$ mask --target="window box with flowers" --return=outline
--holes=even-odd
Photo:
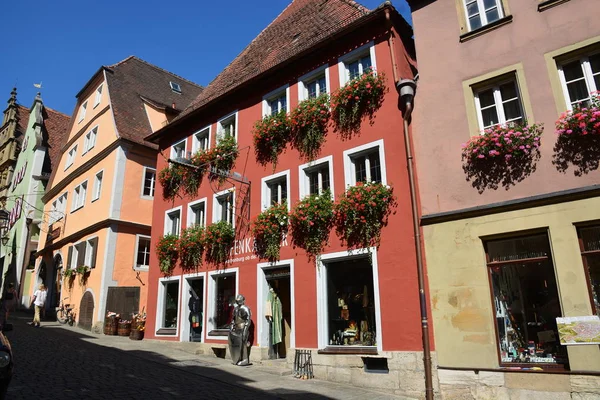
[[[351,186],[340,197],[334,207],[336,231],[338,235],[347,246],[354,249],[379,247],[381,238],[381,229],[387,225],[389,216],[397,205],[396,199],[393,193],[393,188],[379,183],[366,183],[358,182],[356,186]]]
[[[74,281],[77,274],[76,270],[71,268],[65,267],[62,273],[63,277],[66,282],[68,287],[71,288],[73,287]]]
[[[581,104],[574,106],[573,110],[562,114],[556,124],[556,131],[558,138],[554,148],[554,152],[553,163],[560,172],[565,172],[572,164],[574,168],[574,175],[579,176],[586,174],[597,169],[600,164],[600,93],[596,92],[591,95],[589,104]]]
[[[182,167],[184,168],[181,185],[183,189],[184,193],[192,197],[196,196],[205,174],[208,171],[211,159],[211,151],[200,150],[193,155],[190,159],[191,167]]]
[[[159,262],[160,271],[166,276],[170,276],[175,268],[179,255],[179,239],[177,235],[168,234],[160,238],[156,246],[156,250]]]
[[[174,200],[184,180],[185,171],[183,166],[175,165],[171,165],[161,170],[158,176],[159,181],[163,189],[163,199],[168,200]]]
[[[181,268],[185,271],[190,271],[195,270],[202,265],[202,259],[204,251],[204,228],[200,225],[193,225],[187,228],[182,231],[179,241],[179,257]]]
[[[467,179],[481,193],[487,189],[496,189],[501,185],[506,189],[523,180],[536,170],[536,164],[540,157],[539,147],[541,143],[541,135],[543,131],[543,124],[534,124],[530,125],[509,123],[488,128],[480,135],[472,137],[467,143],[463,144],[462,157],[463,169],[467,175]]]
[[[91,268],[88,266],[83,265],[76,267],[75,271],[77,275],[81,276],[80,277],[80,282],[83,286],[84,285],[86,284],[91,272]]]
[[[233,227],[228,221],[219,221],[206,227],[204,234],[204,241],[205,259],[207,263],[217,265],[222,265],[227,261],[231,247],[233,246],[235,238],[235,232]]]
[[[253,129],[253,139],[256,159],[259,164],[264,166],[270,162],[273,164],[273,170],[275,170],[279,155],[284,151],[290,136],[290,121],[285,109],[281,111],[264,117],[263,119],[256,122]]]
[[[320,153],[321,147],[325,141],[328,123],[331,116],[329,98],[328,93],[324,93],[316,97],[304,100],[292,111],[290,119],[292,143],[293,147],[299,151],[301,157],[307,161],[311,161],[316,159]]]
[[[255,240],[254,253],[261,259],[265,259],[271,262],[279,261],[281,244],[285,237],[288,231],[288,207],[286,202],[279,204],[275,204],[258,215],[253,224],[252,231]]]
[[[348,139],[355,135],[359,135],[362,122],[364,118],[368,118],[370,124],[374,123],[375,114],[383,104],[384,96],[387,90],[385,73],[376,73],[371,69],[363,74],[354,78],[332,95],[331,100],[331,115],[334,125],[335,131],[344,139]]]
[[[217,146],[210,151],[207,159],[210,163],[210,167],[222,172],[230,172],[234,165],[239,153],[238,145],[234,136],[225,136],[219,140]],[[225,178],[215,174],[209,174],[209,179],[223,181]]]
[[[318,258],[327,244],[329,239],[330,232],[333,226],[333,203],[330,192],[326,190],[321,195],[315,194],[301,200],[292,210],[289,216],[290,225],[292,234],[291,239],[293,246],[304,249],[310,259]]]

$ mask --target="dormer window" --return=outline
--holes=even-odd
[[[171,89],[175,92],[179,94],[181,94],[181,88],[179,84],[171,81],[170,84]]]

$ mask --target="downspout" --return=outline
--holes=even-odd
[[[389,32],[388,43],[392,65],[393,76],[396,88],[400,97],[399,105],[403,112],[403,130],[409,182],[414,236],[414,242],[416,254],[421,322],[422,340],[424,357],[423,355],[425,378],[425,392],[427,400],[433,400],[432,368],[428,321],[428,317],[425,286],[423,260],[416,188],[415,182],[414,163],[411,146],[411,139],[409,133],[409,122],[413,108],[413,101],[416,89],[416,84],[414,80],[410,79],[398,79],[398,70],[394,48],[393,31],[389,8],[386,11],[386,21],[389,27]]]

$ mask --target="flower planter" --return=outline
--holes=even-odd
[[[118,327],[118,319],[114,317],[107,317],[104,322],[104,328],[103,330],[105,335],[117,335]]]
[[[292,210],[289,216],[290,225],[292,234],[291,236],[292,246],[304,249],[310,259],[314,259],[319,256],[328,242],[331,229],[333,225],[333,203],[330,191],[325,191],[320,195],[313,195],[301,200]]]
[[[144,336],[144,331],[142,330],[132,329],[130,333],[129,338],[132,340],[143,340]]]
[[[290,119],[292,143],[293,148],[297,149],[301,157],[308,161],[315,160],[320,153],[321,147],[325,141],[329,119],[331,115],[329,97],[326,93],[315,98],[304,100],[292,111]]]
[[[270,161],[273,165],[273,170],[275,170],[279,155],[284,151],[290,136],[290,123],[286,111],[282,111],[276,114],[267,116],[256,122],[253,128],[253,140],[256,159],[259,164],[265,167]]]
[[[287,203],[274,205],[259,214],[253,223],[252,230],[255,240],[254,253],[261,259],[265,259],[271,262],[279,261],[280,255],[280,250],[281,244],[288,230],[288,210]]]
[[[232,225],[225,221],[219,221],[219,222],[206,226],[204,238],[205,262],[216,265],[223,265],[227,260],[229,256],[229,252],[234,243],[235,237],[235,232]]]
[[[196,269],[202,265],[202,259],[204,251],[204,229],[202,226],[194,225],[182,231],[179,241],[179,258],[181,267],[185,271],[191,271]]]
[[[129,321],[119,321],[118,326],[118,330],[117,332],[118,336],[129,336],[131,332],[131,322]]]
[[[159,267],[162,273],[166,276],[170,276],[177,262],[179,255],[179,250],[178,246],[179,242],[179,238],[177,236],[168,234],[162,237],[159,241],[156,246],[156,250],[159,262]]]

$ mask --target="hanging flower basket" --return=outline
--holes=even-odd
[[[229,173],[234,165],[239,153],[237,142],[233,136],[228,136],[220,139],[216,147],[209,152],[207,159],[210,163],[210,167],[218,171],[225,173]],[[214,180],[224,181],[225,178],[215,174],[209,174],[209,179]]]
[[[598,169],[600,162],[600,101],[599,92],[591,94],[591,104],[587,107],[575,107],[574,110],[563,113],[556,123],[556,131],[558,138],[554,148],[554,152],[553,163],[560,172],[565,172],[572,165],[574,168],[574,175],[579,176]]]
[[[375,73],[372,69],[367,72],[351,80],[331,96],[331,115],[334,125],[335,131],[344,139],[348,139],[360,133],[361,124],[364,118],[368,118],[370,125],[374,123],[375,112],[382,106],[385,93],[387,93],[386,78],[383,72]]]
[[[328,122],[331,115],[330,108],[329,98],[328,94],[324,93],[317,97],[304,100],[292,111],[290,119],[291,123],[292,141],[293,147],[299,151],[301,157],[306,160],[311,161],[317,158],[320,153],[321,148],[326,138]]]
[[[336,233],[349,248],[362,248],[379,247],[381,238],[381,229],[387,225],[389,216],[397,204],[392,188],[380,183],[371,183],[365,184],[358,182],[356,186],[349,187],[345,193],[341,195],[334,207]]]
[[[258,215],[253,224],[252,231],[255,241],[254,253],[261,259],[265,259],[271,262],[279,261],[280,257],[280,252],[281,242],[283,241],[288,230],[288,210],[287,203],[273,205],[269,208]]]
[[[181,186],[184,179],[185,172],[182,166],[175,165],[171,165],[161,170],[158,176],[158,179],[163,189],[163,199],[168,200],[174,200]]]
[[[208,263],[216,265],[223,265],[228,259],[230,250],[234,243],[235,237],[235,232],[232,225],[225,221],[220,221],[218,222],[207,226],[205,230],[204,237],[205,260]]]
[[[511,186],[521,181],[535,171],[537,162],[540,156],[539,148],[543,131],[543,124],[528,125],[524,124],[509,124],[495,126],[486,130],[480,135],[472,137],[467,143],[463,144],[462,157],[463,169],[467,175],[467,180],[471,181],[473,186],[477,188],[480,193],[487,189],[496,189],[501,185],[507,189]]]
[[[333,203],[330,191],[325,191],[320,195],[314,195],[307,197],[299,202],[291,211],[289,218],[292,234],[292,245],[303,249],[307,252],[309,259],[313,259],[319,256],[328,242],[329,237],[333,224]]]
[[[199,225],[194,225],[183,230],[179,242],[179,253],[180,265],[184,271],[190,271],[195,270],[202,265],[202,259],[204,251],[204,228]]]
[[[267,116],[256,122],[253,129],[253,139],[256,159],[259,164],[264,166],[270,162],[273,164],[273,169],[275,170],[279,156],[285,149],[286,145],[290,138],[290,122],[287,114],[284,110],[276,114]]]
[[[184,193],[191,197],[197,196],[198,190],[207,171],[208,172],[211,155],[209,151],[202,150],[197,152],[190,158],[190,162],[193,167],[182,167],[183,171],[182,181],[181,185],[183,188]]]
[[[168,234],[164,236],[160,239],[156,246],[156,250],[159,262],[159,267],[161,271],[165,276],[169,276],[172,272],[176,265],[179,254],[179,238],[175,235]]]

